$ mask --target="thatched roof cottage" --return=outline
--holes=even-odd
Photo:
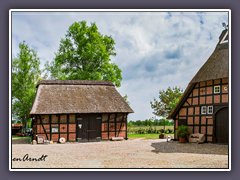
[[[118,92],[115,87],[111,82],[103,81],[72,80],[71,80],[43,80],[38,83],[36,97],[32,109],[30,113],[33,119],[33,129],[34,137],[40,136],[47,140],[59,141],[62,136],[67,141],[94,141],[102,139],[107,140],[113,137],[122,137],[127,139],[127,117],[129,113],[133,113],[133,111]]]
[[[220,34],[219,41],[214,51],[205,63],[196,74],[190,82],[184,93],[177,106],[171,113],[169,116],[169,118],[173,119],[175,123],[175,138],[177,138],[177,133],[178,126],[182,125],[186,125],[189,127],[190,133],[201,133],[205,135],[207,142],[228,143],[229,126],[228,111],[228,106],[229,98],[228,94],[229,70],[229,58],[228,29],[226,29]]]

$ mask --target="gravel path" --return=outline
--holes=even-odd
[[[131,140],[116,142],[109,141],[105,142],[78,143],[66,144],[35,145],[25,144],[16,144],[12,145],[12,168],[228,168],[228,146],[224,145],[210,144],[189,144],[191,143],[182,144],[175,142],[166,142],[163,140],[150,140],[134,139],[136,140]],[[32,161],[23,161],[23,158],[27,153],[29,158],[36,158]],[[43,161],[34,161],[39,158]],[[44,162],[44,155],[47,155]]]

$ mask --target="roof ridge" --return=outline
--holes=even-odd
[[[37,88],[40,85],[68,85],[99,85],[110,86],[114,86],[114,84],[113,83],[109,81],[95,80],[42,80],[37,83]]]

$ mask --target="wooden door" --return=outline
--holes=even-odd
[[[85,114],[87,115],[82,115],[82,119],[77,121],[78,129],[78,138],[81,138],[81,141],[96,141],[97,136],[98,137],[101,137],[101,119],[97,119],[97,115],[93,114]]]
[[[87,122],[88,120],[88,131],[87,129],[88,135],[88,141],[96,141],[97,136],[98,137],[101,137],[101,120],[96,118],[98,117],[95,115],[91,115],[90,117],[89,115]]]
[[[228,143],[229,135],[229,123],[228,108],[223,108],[217,112],[215,116],[215,130],[216,134],[215,132],[216,143],[221,143],[226,144]]]
[[[81,118],[78,118],[81,120],[77,120],[77,137],[82,139],[80,140],[83,141],[87,141],[88,137],[87,136],[87,129],[88,129],[87,125],[87,121],[85,119]]]

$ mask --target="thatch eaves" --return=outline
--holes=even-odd
[[[65,81],[57,80],[45,80],[39,82],[37,86],[38,87],[36,97],[30,114],[60,114],[83,113],[133,113],[133,111],[126,102],[123,98],[118,92],[115,87],[111,82],[105,81],[99,81],[69,80]]]
[[[187,97],[188,97],[196,83],[203,81],[211,80],[223,78],[228,78],[229,76],[229,52],[228,33],[228,29],[225,29],[221,34],[219,37],[219,41],[215,49],[211,55],[205,63],[199,70],[190,82],[187,87],[179,101],[179,102],[174,110],[169,114],[168,119],[173,119],[176,115],[181,107],[184,103]]]

